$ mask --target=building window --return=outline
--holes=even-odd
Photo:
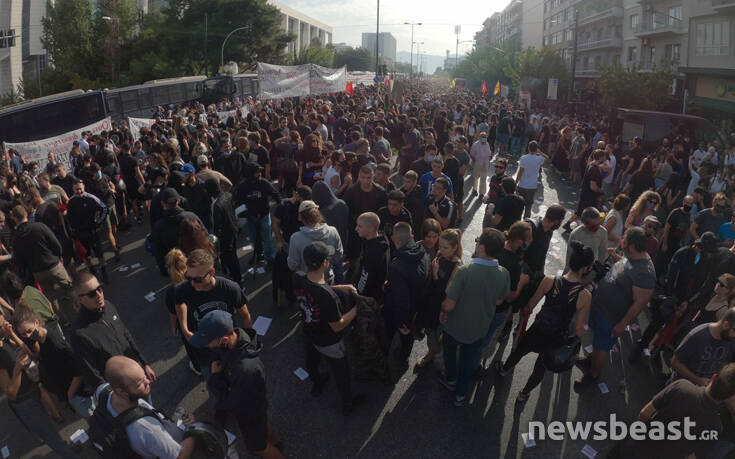
[[[638,28],[640,22],[640,18],[639,14],[632,14],[630,17],[630,23],[631,29],[635,30],[636,29]]]
[[[665,59],[669,62],[679,62],[680,58],[680,44],[668,44],[665,48]]]
[[[728,20],[714,22],[697,24],[696,29],[696,42],[695,53],[699,56],[716,56],[729,55],[730,37],[730,24]]]
[[[638,51],[637,47],[629,47],[628,50],[628,62],[636,62],[638,59]]]
[[[676,6],[674,7],[670,7],[668,10],[668,17],[669,25],[674,25],[679,23],[682,19],[682,6]]]

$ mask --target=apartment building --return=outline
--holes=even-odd
[[[507,49],[521,50],[531,46],[538,48],[542,43],[542,31],[540,26],[543,21],[543,0],[512,0],[504,10],[495,13],[483,22],[483,29],[475,34],[476,47],[490,46]]]

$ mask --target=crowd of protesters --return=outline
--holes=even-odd
[[[523,404],[548,371],[563,371],[549,362],[562,350],[591,333],[593,352],[575,364],[584,372],[574,389],[581,392],[596,384],[619,337],[644,314],[646,327],[628,359],[635,364],[645,354],[670,376],[665,389],[640,411],[644,421],[692,416],[702,430],[732,424],[735,338],[735,154],[729,142],[701,143],[682,126],[654,147],[612,134],[606,119],[561,114],[541,107],[519,107],[510,101],[416,82],[404,82],[404,94],[399,100],[375,87],[357,87],[356,93],[270,101],[236,100],[206,107],[198,103],[158,110],[155,123],[134,137],[124,121],[99,134],[82,133],[64,162],[50,154],[44,170],[10,150],[0,166],[0,291],[0,386],[19,421],[63,458],[78,455],[57,433],[58,403],[67,404],[91,423],[100,415],[129,420],[124,429],[130,450],[141,457],[190,457],[197,445],[151,405],[150,386],[157,376],[104,292],[109,262],[121,261],[117,233],[139,224],[147,227],[146,245],[169,284],[164,297],[172,331],[180,335],[193,373],[205,380],[220,427],[234,417],[246,448],[264,458],[283,457],[273,426],[269,423],[265,372],[272,363],[260,361],[261,342],[253,330],[237,248],[244,232],[254,248],[247,265],[273,277],[274,300],[300,310],[306,345],[304,357],[314,396],[322,395],[331,373],[341,400],[343,415],[351,415],[368,397],[353,390],[351,380],[356,371],[390,383],[389,358],[407,365],[415,341],[426,338],[428,351],[416,364],[417,370],[434,365],[444,368],[438,381],[453,394],[455,406],[467,405],[473,381],[490,374],[505,378],[528,352],[538,354],[533,370],[516,400]],[[568,186],[580,187],[575,209],[548,202],[538,214],[542,174],[553,174]],[[724,434],[719,442],[671,442],[666,457],[681,457],[708,449],[726,455],[735,445]],[[463,257],[462,229],[467,223],[464,209],[484,203],[481,234],[476,238],[470,259]],[[551,237],[561,228],[568,238],[563,274],[545,272]],[[617,444],[610,457],[638,457],[647,447]],[[510,356],[493,356],[494,342],[512,339]],[[139,417],[124,416],[134,408],[143,408]],[[219,118],[225,110],[235,110],[237,115]],[[319,371],[323,359],[331,372]]]

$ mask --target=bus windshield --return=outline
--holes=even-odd
[[[103,96],[100,90],[50,101],[37,103],[30,103],[0,112],[0,142],[23,142],[48,138],[86,126],[105,118],[106,114]]]

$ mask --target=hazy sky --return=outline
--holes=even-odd
[[[448,48],[451,54],[455,54],[456,38],[453,26],[461,24],[460,41],[473,40],[475,32],[482,28],[482,22],[494,12],[502,10],[511,0],[455,0],[450,2],[433,0],[380,0],[380,32],[391,32],[396,39],[398,51],[410,51],[411,33],[411,25],[403,25],[404,22],[421,22],[425,25],[414,27],[414,42],[424,42],[420,49],[428,54],[443,55]],[[361,33],[366,32],[375,32],[376,24],[376,0],[276,0],[333,27],[333,42],[346,42],[353,46],[361,44]],[[471,49],[472,43],[459,44],[460,55]]]

